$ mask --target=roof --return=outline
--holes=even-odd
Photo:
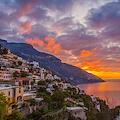
[[[21,88],[23,86],[11,86],[9,87],[0,87],[0,90],[4,90],[16,88]]]
[[[24,93],[23,96],[33,96],[35,94],[29,93]]]
[[[15,77],[17,78],[13,78],[10,80],[22,80],[29,81],[31,79],[29,78],[21,78]]]
[[[83,108],[81,107],[67,107],[67,110],[83,110]]]
[[[36,101],[39,102],[45,99],[41,98],[35,98]]]

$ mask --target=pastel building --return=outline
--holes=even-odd
[[[18,109],[19,108],[19,106],[20,108],[23,103],[23,91],[24,91],[22,86],[13,86],[9,87],[0,87],[0,94],[1,92],[5,94],[5,95],[8,99],[10,101],[10,105],[9,105],[7,114],[11,114],[17,104]]]
[[[9,71],[1,71],[0,69],[0,81],[10,81],[8,80],[12,79],[12,73],[11,75]]]
[[[21,78],[15,77],[17,78],[12,78],[10,81],[12,85],[19,86],[23,86],[25,91],[30,90],[31,90],[31,79],[29,78]]]

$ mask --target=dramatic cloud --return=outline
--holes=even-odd
[[[55,55],[63,61],[82,68],[87,71],[91,72],[101,77],[109,77],[112,72],[117,74],[120,73],[120,56],[119,54],[120,48],[120,0],[91,0],[90,1],[86,0],[1,0],[0,3],[0,37],[9,41],[7,42],[26,42],[33,45],[37,50]]]
[[[20,26],[22,29],[23,30],[19,33],[22,33],[28,30],[31,30],[31,26],[29,21],[25,21],[27,22],[21,24]]]
[[[81,56],[87,56],[93,54],[89,51],[83,50],[81,52]]]
[[[26,39],[26,43],[27,42],[31,44],[36,44],[40,46],[43,46],[44,48],[45,49],[50,50],[48,51],[55,53],[53,54],[57,54],[60,50],[60,44],[56,44],[56,40],[54,38],[50,38],[46,37],[44,40],[44,42],[41,40],[37,38],[33,39],[34,40],[30,39]]]

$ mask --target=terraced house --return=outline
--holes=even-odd
[[[15,107],[17,106],[17,108],[21,107],[21,106],[23,103],[23,91],[24,91],[22,86],[12,86],[8,87],[0,87],[0,94],[1,92],[4,93],[7,98],[10,102],[8,109],[7,114],[11,114]]]

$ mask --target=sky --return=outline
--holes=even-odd
[[[23,42],[28,43],[34,46],[34,48],[41,52],[44,52],[55,56],[62,60],[62,62],[71,64],[81,68],[102,78],[120,78],[120,0],[0,0],[0,38],[8,41],[9,42],[15,42],[19,43]]]

